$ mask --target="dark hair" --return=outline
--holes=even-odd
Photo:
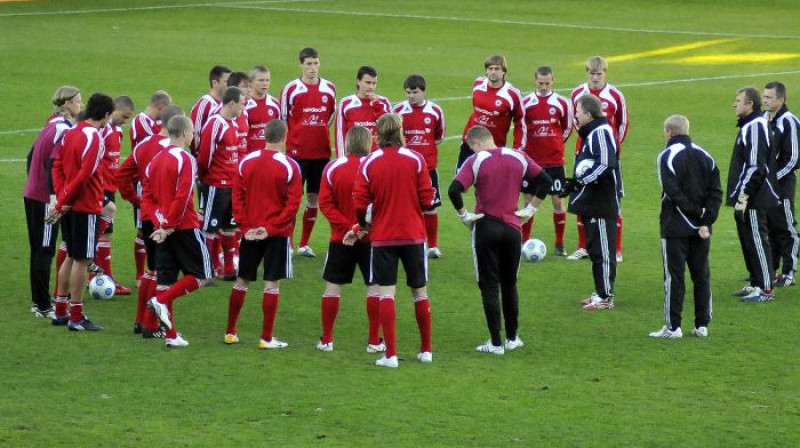
[[[280,143],[285,137],[287,133],[288,129],[286,124],[281,120],[272,120],[266,124],[264,131],[265,139],[267,143],[273,144]]]
[[[488,69],[489,66],[493,65],[497,65],[501,67],[503,72],[506,73],[507,71],[507,61],[505,57],[501,55],[493,55],[486,59],[484,63],[484,69]]]
[[[236,72],[232,72],[227,82],[227,87],[238,87],[241,82],[244,81],[250,82],[250,79],[247,73],[242,72],[238,71]]]
[[[738,90],[736,94],[744,93],[744,98],[746,102],[752,102],[752,109],[754,113],[761,113],[761,97],[759,92],[756,88],[752,87],[746,87]]]
[[[605,117],[600,100],[596,97],[590,94],[583,94],[577,98],[576,103],[576,110],[578,105],[586,112],[594,119]]]
[[[418,89],[422,91],[426,91],[426,82],[425,78],[421,75],[417,74],[412,74],[404,81],[403,88],[411,90]]]
[[[113,100],[114,105],[114,109],[126,109],[131,111],[135,110],[134,104],[132,100],[129,96],[119,96]]]
[[[220,81],[224,74],[231,73],[230,69],[224,66],[219,65],[215,65],[209,72],[209,85],[212,86],[214,81]]]
[[[357,76],[357,80],[361,80],[365,74],[373,77],[377,77],[379,75],[378,74],[375,68],[371,66],[362,66],[358,69]]]
[[[238,103],[240,99],[243,94],[243,91],[237,87],[232,86],[227,88],[222,99],[222,106],[226,105],[232,102]]]
[[[114,102],[111,97],[103,93],[94,93],[88,100],[85,112],[84,119],[101,120],[105,118],[107,114],[114,112]]]
[[[539,67],[538,67],[535,72],[536,77],[537,76],[542,76],[553,75],[552,67],[544,65]]]
[[[319,52],[315,49],[310,47],[306,47],[301,50],[299,54],[299,63],[303,63],[306,58],[319,58]]]
[[[780,99],[786,100],[786,88],[784,84],[778,81],[774,81],[766,84],[764,89],[774,89],[776,94],[777,98]]]

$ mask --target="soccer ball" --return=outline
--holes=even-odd
[[[575,177],[582,177],[587,171],[593,167],[595,163],[593,159],[584,159],[576,165],[575,170]]]
[[[116,286],[112,278],[107,275],[98,275],[92,278],[87,287],[90,296],[96,299],[111,299],[114,295],[116,290]]]
[[[523,243],[521,253],[524,260],[531,262],[537,262],[542,260],[545,258],[547,251],[546,245],[540,240],[536,239],[529,239]]]

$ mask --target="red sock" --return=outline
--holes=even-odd
[[[236,326],[240,313],[244,303],[247,292],[247,287],[241,287],[234,285],[231,291],[228,309],[228,319],[227,323],[226,334],[237,334]]]
[[[333,331],[339,308],[340,296],[338,295],[323,295],[321,305],[322,315],[322,333],[321,341],[324,345],[333,341]]]
[[[56,258],[56,276],[54,294],[55,297],[58,293],[59,282],[58,279],[58,274],[67,256],[66,244],[62,242],[58,250]],[[66,308],[62,315],[66,314]]]
[[[263,323],[262,330],[262,339],[269,342],[272,338],[272,334],[279,303],[279,289],[271,289],[269,290],[265,290],[263,295],[262,302]]]
[[[100,222],[97,235],[101,235],[99,236],[105,235],[106,231],[111,223],[113,222],[111,217],[103,215],[100,218]]]
[[[165,291],[157,295],[158,302],[168,305],[178,298],[188,294],[198,289],[200,286],[199,280],[193,275],[185,275]]]
[[[307,205],[303,213],[302,228],[301,239],[299,243],[298,247],[302,247],[307,246],[315,223],[318,211],[316,207],[312,208]]]
[[[438,214],[423,214],[427,236],[428,247],[433,248],[438,246]]]
[[[177,328],[175,324],[174,313],[174,309],[173,302],[169,302],[166,306],[167,306],[169,313],[171,325],[172,329],[166,330],[165,335],[166,338],[173,339],[177,337]]]
[[[138,233],[135,239],[134,255],[135,257],[136,273],[137,281],[141,278],[143,274],[146,260],[146,252],[143,239],[141,233]]]
[[[211,235],[207,234],[206,236],[209,247],[209,252],[211,259],[213,268],[215,273],[221,272],[222,268],[222,264],[220,258],[221,244],[221,240],[220,235],[216,234]]]
[[[144,325],[148,330],[154,331],[158,329],[160,325],[159,318],[149,308],[145,306],[143,318]],[[146,296],[149,298],[157,296],[158,292],[158,287],[156,277],[157,276],[153,275],[153,279],[150,283]],[[166,291],[169,287],[165,287],[162,291]]]
[[[104,271],[106,275],[112,276],[111,269],[111,264],[110,241],[106,239],[102,239],[98,241],[97,246],[96,254],[94,259],[94,263]]]
[[[522,240],[522,242],[524,242],[530,239],[530,236],[532,231],[534,219],[533,218],[522,224],[521,230],[522,234],[521,236]]]
[[[621,215],[618,215],[616,222],[616,229],[617,235],[616,250],[617,254],[621,254],[622,252],[622,232],[623,220]]]
[[[235,274],[234,260],[235,250],[235,232],[233,231],[220,232],[219,237],[221,244],[223,259],[223,275],[227,276]]]
[[[566,212],[563,211],[559,212],[553,212],[553,221],[555,233],[555,244],[559,246],[563,246],[563,241],[566,225]]]
[[[70,302],[69,307],[70,321],[74,323],[80,322],[83,318],[83,307],[82,302],[74,303],[76,302]]]
[[[368,326],[369,330],[368,335],[368,344],[375,345],[380,344],[380,296],[368,296],[366,301],[367,305]]]
[[[421,339],[420,352],[432,352],[432,316],[430,308],[430,303],[427,297],[419,297],[415,299],[415,313]]]
[[[578,216],[577,217],[578,242],[578,248],[581,249],[585,249],[586,245],[585,240],[585,231],[584,226],[582,221],[582,217]]]
[[[155,280],[151,273],[145,271],[143,274],[138,288],[136,313],[135,322],[142,324],[144,323],[144,313],[147,308],[146,306],[147,302],[150,298],[148,294],[151,284],[155,282]]]
[[[68,308],[69,296],[61,296],[55,295],[55,310],[56,316],[62,318],[66,316],[68,312]]]
[[[390,296],[382,296],[380,302],[380,319],[384,334],[384,340],[386,347],[385,357],[389,358],[396,355],[395,313],[396,315],[394,298]]]

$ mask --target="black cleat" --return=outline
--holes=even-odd
[[[134,324],[133,333],[136,334],[142,334],[144,329],[144,328],[141,323],[137,322]]]
[[[96,275],[103,275],[105,272],[102,268],[93,262],[88,265],[87,270],[87,271]]]
[[[57,316],[51,321],[52,325],[57,326],[64,326],[69,324],[70,318],[68,314],[67,315],[61,316],[62,317]]]
[[[150,330],[146,328],[144,328],[142,332],[142,337],[145,339],[164,339],[165,337],[165,332],[163,329],[159,328],[155,330]]]
[[[98,331],[104,328],[91,322],[86,315],[83,315],[82,320],[76,323],[70,320],[68,324],[68,331]]]

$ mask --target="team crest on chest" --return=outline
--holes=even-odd
[[[430,124],[431,122],[431,121],[430,117],[425,117],[424,122],[426,124]]]
[[[604,101],[603,103],[602,101],[602,107],[603,109],[607,109],[609,107],[609,103]]]
[[[502,105],[502,101],[498,99],[497,101],[496,99],[495,106],[500,107]]]
[[[271,117],[272,116],[274,115],[274,111],[273,110],[269,110],[268,113]]]
[[[556,109],[553,107],[552,106],[549,110],[550,115],[555,115],[556,113]]]
[[[323,103],[327,103],[328,102],[328,98],[327,96],[323,96],[321,99],[321,100]]]

